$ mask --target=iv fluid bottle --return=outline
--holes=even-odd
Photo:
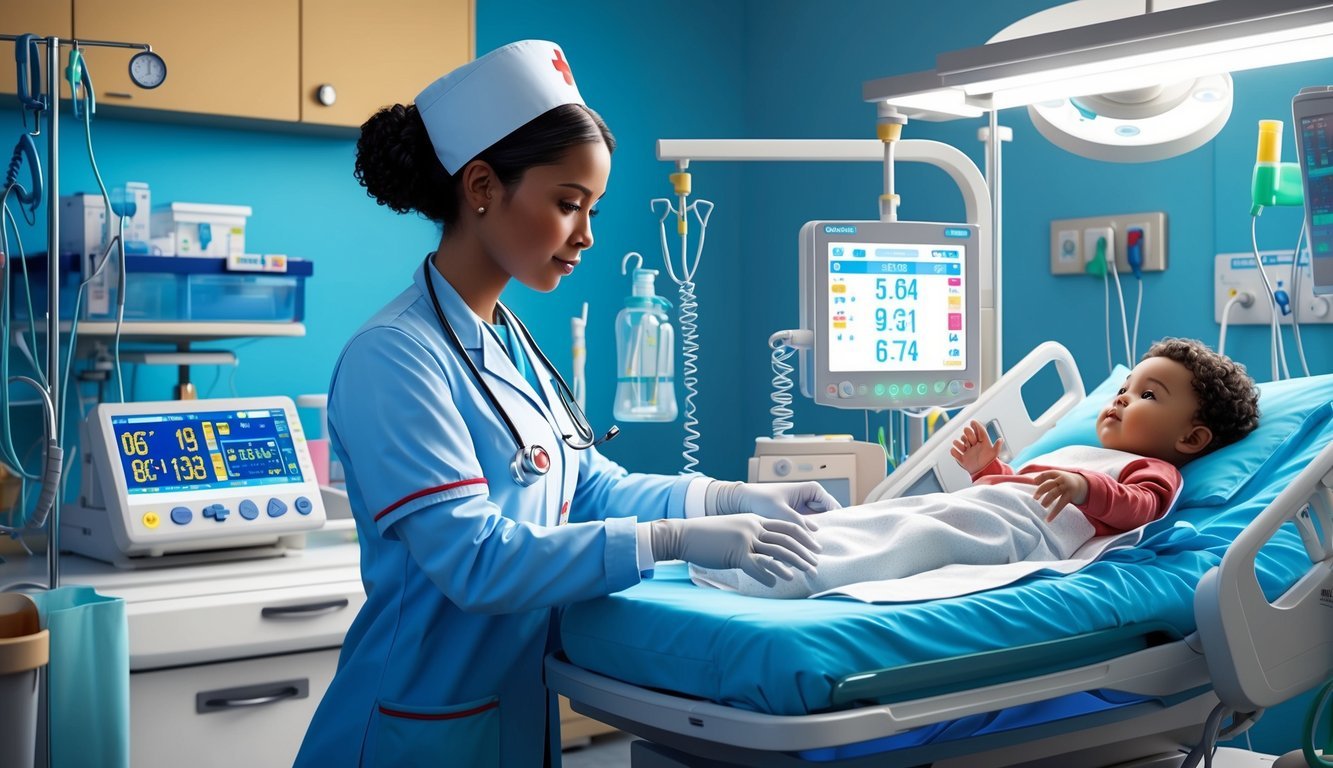
[[[674,333],[666,311],[672,305],[654,292],[655,270],[635,269],[633,275],[633,290],[616,318],[615,327],[617,346],[617,384],[613,412],[615,420],[671,422],[678,415],[674,387]]]

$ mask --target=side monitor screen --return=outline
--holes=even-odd
[[[1300,118],[1300,147],[1303,170],[1306,176],[1306,204],[1308,215],[1310,253],[1315,291],[1319,293],[1333,293],[1333,146],[1330,142],[1330,130],[1333,126],[1333,114],[1323,114]]]

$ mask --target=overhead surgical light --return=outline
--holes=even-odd
[[[862,95],[868,100],[889,102],[911,118],[945,120],[964,116],[955,104],[987,110],[1027,105],[1037,129],[1052,142],[1078,154],[1102,159],[1133,162],[1160,159],[1187,152],[1214,137],[1229,116],[1232,102],[1229,72],[1329,57],[1333,52],[1333,3],[1304,0],[1212,0],[1161,0],[1140,5],[1119,0],[1079,0],[1034,14],[1004,29],[986,45],[939,54],[934,71],[867,82]]]

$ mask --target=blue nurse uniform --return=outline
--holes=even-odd
[[[346,636],[335,676],[308,729],[297,766],[539,766],[557,731],[558,716],[542,683],[542,662],[553,637],[554,607],[622,590],[640,581],[635,522],[683,515],[689,477],[630,474],[592,449],[572,451],[560,437],[575,431],[553,388],[550,374],[521,342],[540,392],[520,373],[493,330],[484,324],[434,268],[417,270],[413,284],[358,331],[344,349],[330,384],[328,416],[333,450],[343,464],[359,535],[366,602]],[[550,472],[531,486],[521,487],[511,478],[510,463],[518,449],[505,424],[443,333],[423,280],[432,279],[445,315],[525,443],[543,445],[552,457]]]

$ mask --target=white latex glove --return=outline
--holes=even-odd
[[[813,573],[817,564],[817,553],[820,548],[807,529],[792,522],[766,519],[753,515],[736,515],[732,516],[660,519],[649,523],[654,561],[679,559],[709,569],[740,569],[764,585],[772,587],[779,578],[790,581],[795,575],[791,567]]]
[[[705,497],[705,514],[710,515],[722,515],[744,513],[753,513],[765,518],[795,522],[812,531],[819,526],[806,516],[840,508],[841,504],[817,482],[783,483],[748,483],[715,481],[707,487]]]

